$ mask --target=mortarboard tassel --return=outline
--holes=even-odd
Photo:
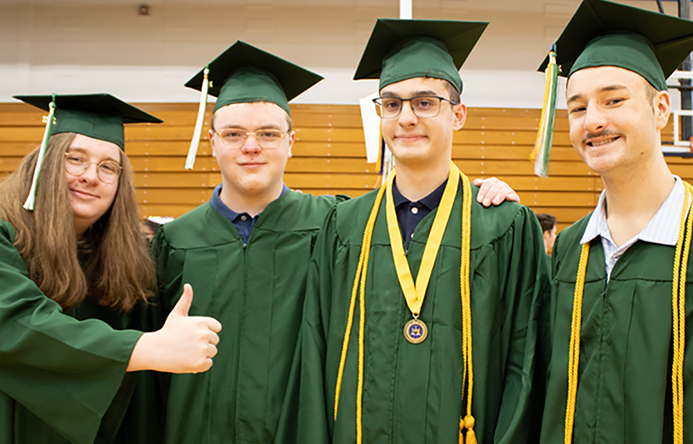
[[[385,173],[385,151],[386,145],[384,140],[381,135],[380,139],[381,139],[379,154],[380,159],[379,160],[379,168],[378,175],[382,177]]]
[[[553,45],[549,54],[549,63],[545,72],[546,84],[542,110],[538,135],[534,148],[529,157],[531,160],[535,161],[535,166],[534,171],[537,176],[542,177],[548,177],[548,168],[550,153],[552,142],[555,117],[556,95],[558,74],[560,70],[556,63],[556,58],[555,45]]]
[[[208,78],[209,70],[208,64],[204,70],[204,74],[201,92],[201,96],[197,119],[192,140],[186,160],[185,169],[189,170],[193,168],[199,144],[206,109],[209,84]]]
[[[37,186],[43,161],[49,140],[52,133],[52,127],[54,122],[55,104],[55,94],[53,94],[52,99],[49,105],[49,112],[48,116],[44,118],[46,125],[38,156],[30,191],[23,207],[27,210],[33,211],[36,199]]]

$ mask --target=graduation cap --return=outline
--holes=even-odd
[[[37,183],[49,138],[53,134],[72,132],[113,143],[124,150],[124,123],[133,123],[142,122],[159,123],[163,121],[109,94],[101,93],[99,94],[65,95],[18,95],[14,98],[49,112],[34,175],[32,187],[24,207],[29,210],[33,210]]]
[[[390,84],[416,77],[429,77],[447,80],[461,93],[463,85],[459,73],[460,69],[488,24],[487,22],[398,19],[378,19],[365,49],[353,80],[366,79],[380,79],[380,89]]]
[[[603,0],[583,0],[568,24],[554,44],[549,54],[538,69],[546,72],[546,84],[544,102],[537,140],[530,158],[535,160],[535,173],[542,177],[548,176],[548,163],[552,140],[557,80],[558,75],[569,77],[576,71],[586,68],[605,66],[619,67],[636,73],[644,78],[658,91],[667,90],[666,80],[693,49],[693,22],[659,13]]]
[[[137,123],[142,122],[159,123],[163,121],[109,94],[101,93],[99,94],[67,95],[15,95],[14,98],[46,111],[50,111],[51,102],[55,103],[55,111],[51,134],[74,132],[90,137],[114,143],[124,150],[124,123]]]
[[[693,22],[664,14],[603,0],[584,0],[558,39],[555,44],[556,62],[561,67],[562,75],[568,77],[578,70],[591,67],[606,66],[616,66],[635,72],[644,78],[658,90],[667,90],[666,80],[693,49]],[[547,56],[539,69],[543,72],[550,60]]]
[[[185,86],[202,92],[196,127],[186,163],[186,169],[192,169],[201,132],[207,100],[207,94],[217,97],[213,112],[225,106],[238,103],[269,102],[277,105],[291,115],[288,102],[323,79],[323,77],[290,62],[239,40],[231,46],[188,81]]]

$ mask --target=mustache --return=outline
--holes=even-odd
[[[583,138],[582,143],[585,144],[591,139],[595,138],[610,137],[618,137],[622,136],[622,134],[618,132],[609,130],[605,130],[598,133],[589,133],[591,132],[586,133],[584,137]]]

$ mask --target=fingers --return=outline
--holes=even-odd
[[[210,358],[210,359],[215,357],[218,351],[217,347],[214,345],[210,344],[208,348],[207,357]]]
[[[219,329],[221,329],[221,324],[213,318],[201,317],[190,317],[189,320],[198,319],[200,322],[200,338],[205,341],[216,346],[220,340],[217,333],[219,330],[214,330],[209,326],[212,321],[219,326]]]
[[[178,316],[187,316],[192,303],[193,297],[193,291],[191,285],[186,283],[184,286],[184,290],[182,295],[179,300],[174,307],[169,316],[173,315]]]
[[[510,188],[510,192],[505,198],[505,200],[510,201],[521,203],[520,196],[511,189]],[[497,203],[493,203],[497,205],[501,203],[502,203],[502,199]]]
[[[208,371],[213,366],[213,358],[217,355],[218,351],[216,345],[219,341],[218,336],[213,334],[213,338],[209,338],[209,342],[205,342],[203,346],[195,353],[188,355],[191,358],[187,369],[178,369],[174,370],[174,373],[192,373],[196,374]],[[197,354],[199,360],[196,363],[194,358]]]
[[[211,358],[207,358],[200,364],[199,369],[198,371],[191,372],[196,374],[198,373],[202,373],[207,371],[211,368],[213,364],[213,360]]]
[[[215,319],[210,317],[205,317],[204,319],[206,320],[208,328],[212,331],[216,333],[218,333],[221,331],[222,327],[221,323]]]
[[[498,184],[501,182],[496,178],[489,178],[487,179],[478,179],[474,181],[474,185],[479,186],[479,191],[477,195],[477,201],[483,205],[487,207],[491,205],[492,199],[496,197],[495,193],[497,193],[498,189]]]
[[[483,179],[476,179],[473,184],[480,187],[477,197],[477,201],[487,207],[491,205],[499,205],[506,200],[520,202],[520,198],[510,186],[504,182],[496,178]]]

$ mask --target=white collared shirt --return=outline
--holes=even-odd
[[[641,232],[619,247],[614,243],[607,224],[606,199],[605,190],[601,193],[598,204],[591,216],[580,243],[584,244],[601,235],[605,258],[607,276],[608,280],[617,261],[622,255],[629,248],[638,240],[664,245],[675,246],[678,239],[680,223],[680,218],[683,207],[685,195],[685,188],[679,176],[674,176],[675,183],[670,193],[660,208],[647,225]]]

